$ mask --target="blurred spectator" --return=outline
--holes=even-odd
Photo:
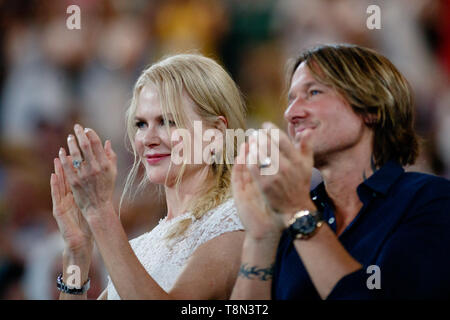
[[[8,261],[4,261],[0,260],[0,300],[21,300],[25,299],[25,295],[22,286],[21,281],[23,274],[23,265],[21,264]]]
[[[133,159],[125,147],[125,110],[131,96],[133,84],[144,67],[163,55],[190,50],[198,50],[223,62],[244,93],[249,107],[248,125],[257,128],[263,121],[270,120],[284,127],[283,113],[286,106],[283,71],[286,60],[305,47],[322,43],[352,42],[374,48],[386,55],[407,77],[416,93],[417,127],[424,140],[423,150],[417,164],[408,169],[430,172],[450,178],[450,22],[450,5],[448,0],[400,0],[382,1],[360,0],[139,0],[135,1],[113,0],[17,0],[0,2],[0,299],[52,299],[56,297],[54,278],[60,267],[61,240],[55,235],[56,226],[52,217],[49,181],[58,147],[66,145],[66,137],[76,122],[95,129],[103,140],[110,139],[118,155],[118,180],[115,200],[118,205],[125,179]],[[158,197],[158,190],[150,186],[130,204],[126,201],[121,210],[121,218],[128,236],[132,238],[151,229],[165,211]],[[81,30],[66,29],[66,7],[75,3],[81,8]],[[368,4],[378,4],[381,10],[381,30],[369,30],[366,26]],[[94,282],[89,297],[93,298],[104,285],[103,267],[99,261],[92,275]],[[316,184],[321,176],[315,175],[313,180]]]
[[[227,7],[229,17],[229,21],[227,30],[222,41],[221,51],[222,59],[228,71],[235,77],[239,72],[239,68],[247,63],[244,56],[247,51],[273,38],[273,11],[275,4],[275,0],[231,0],[224,2]]]
[[[168,0],[161,2],[155,17],[156,27],[156,35],[159,42],[159,49],[162,55],[169,53],[182,52],[193,49],[197,49],[209,55],[217,55],[217,43],[227,26],[225,13],[222,2],[215,0]]]
[[[64,243],[60,233],[55,231],[39,241],[33,246],[33,250],[29,252],[27,256],[25,273],[23,281],[27,284],[23,287],[26,299],[40,299],[53,300],[58,299],[59,293],[55,285],[55,280],[57,276],[61,271],[62,265],[62,252],[64,248]],[[103,288],[106,284],[106,274],[101,263],[101,258],[97,250],[95,250],[92,261],[90,275],[92,288],[88,293],[88,299],[96,299],[100,294]]]

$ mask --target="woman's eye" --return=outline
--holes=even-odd
[[[144,124],[145,126],[145,122],[141,121],[137,121],[136,123],[135,121],[135,126],[139,129],[141,129]]]
[[[161,121],[161,125],[164,125],[175,126],[175,122],[172,120],[166,120],[162,119]]]
[[[310,91],[310,95],[313,96],[318,94],[322,92],[318,90],[313,90],[315,89],[311,90]]]

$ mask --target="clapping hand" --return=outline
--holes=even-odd
[[[67,156],[64,148],[60,149],[59,156],[64,172],[73,194],[74,200],[84,216],[87,220],[99,213],[101,209],[112,206],[112,199],[117,171],[117,160],[116,155],[111,146],[111,142],[108,139],[103,147],[100,139],[93,129],[84,129],[78,124],[74,126],[75,132],[75,136],[69,134],[68,141],[68,146],[71,157]],[[79,160],[77,167],[75,169],[73,160]]]
[[[263,193],[265,198],[272,209],[281,214],[286,225],[295,212],[305,209],[310,210],[315,210],[315,206],[311,199],[309,194],[313,165],[314,163],[310,129],[305,130],[297,135],[293,144],[285,132],[279,129],[272,123],[266,123],[263,128],[273,130],[279,130],[279,140],[276,144],[279,154],[277,167],[279,171],[271,175],[261,175],[259,165],[252,164],[248,164],[248,168],[254,181]],[[250,157],[256,158],[257,155],[252,153],[259,151],[259,146],[250,146],[254,144],[262,143],[254,138],[256,137],[249,137],[250,149]],[[266,137],[270,142],[270,136]]]
[[[232,189],[233,195],[238,211],[239,216],[246,230],[246,235],[257,241],[267,239],[278,239],[281,232],[284,226],[280,216],[273,212],[267,204],[263,194],[254,180],[250,172],[245,163],[249,150],[247,143],[242,143],[232,171]]]
[[[54,165],[55,173],[52,173],[50,183],[53,208],[53,215],[58,225],[58,227],[63,237],[68,252],[84,254],[90,256],[93,245],[93,237],[89,227],[80,210],[76,204],[71,190],[63,170],[59,158],[54,158]]]

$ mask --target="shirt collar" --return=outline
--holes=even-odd
[[[361,185],[364,185],[375,191],[384,195],[386,195],[390,188],[400,176],[404,173],[404,169],[402,167],[398,162],[393,161],[389,161],[371,176],[361,184],[358,188],[359,189]]]
[[[361,199],[361,188],[363,185],[376,192],[381,194],[386,195],[390,188],[400,176],[404,173],[404,169],[402,167],[398,162],[394,161],[389,161],[384,165],[371,176],[358,186],[357,192]],[[325,187],[324,182],[322,182],[310,192],[311,197],[315,203],[318,208],[324,209],[325,205],[329,200]]]

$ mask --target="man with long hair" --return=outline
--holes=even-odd
[[[418,138],[413,130],[414,108],[411,89],[407,81],[389,60],[373,50],[354,45],[321,45],[305,51],[297,58],[289,75],[288,107],[285,113],[290,139],[280,131],[279,152],[279,172],[273,176],[260,175],[257,165],[235,165],[232,180],[235,200],[242,221],[246,229],[240,272],[231,298],[249,299],[359,299],[450,298],[450,258],[447,247],[450,243],[450,182],[446,179],[421,173],[405,172],[403,166],[413,164],[418,154]],[[251,145],[261,143],[253,137],[248,144],[241,146],[239,157],[255,157]],[[310,192],[311,173],[314,165],[320,172],[324,181]],[[265,124],[265,128],[272,128],[273,124]]]

